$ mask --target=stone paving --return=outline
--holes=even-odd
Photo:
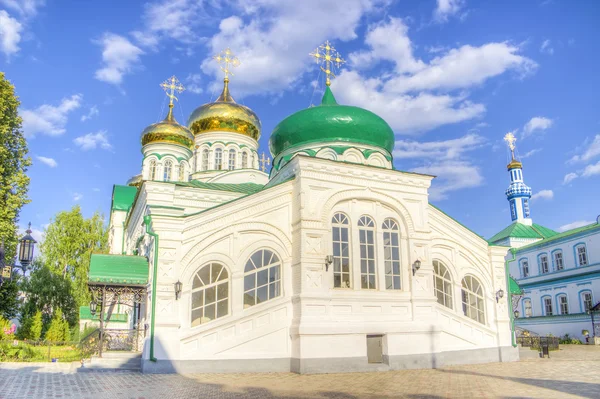
[[[222,399],[261,398],[325,398],[329,399],[378,398],[438,399],[449,398],[600,398],[600,347],[580,346],[562,346],[563,350],[551,353],[551,359],[529,356],[517,363],[496,363],[479,365],[457,366],[434,370],[411,370],[370,373],[303,375],[288,373],[246,374],[147,375],[127,372],[78,372],[24,364],[0,364],[0,399],[31,398],[128,398],[136,399],[165,398],[217,398]]]

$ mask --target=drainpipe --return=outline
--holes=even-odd
[[[126,255],[126,252],[124,247],[125,229],[125,221],[123,221],[122,226],[123,227],[122,234],[122,255]]]
[[[509,311],[511,334],[511,341],[513,347],[517,347],[515,336],[514,315],[512,300],[512,295],[510,289],[510,282],[509,263],[513,262],[516,258],[515,253],[515,249],[511,248],[508,252],[512,255],[512,259],[507,259],[505,262],[505,269],[506,277],[507,291],[509,299]]]
[[[146,233],[154,238],[154,252],[152,286],[152,297],[151,301],[152,305],[150,327],[150,352],[149,356],[151,362],[156,362],[157,360],[154,356],[154,341],[155,319],[156,298],[157,280],[158,256],[159,236],[155,233],[150,231],[150,225],[152,221],[151,215],[147,215],[143,218],[146,229]]]

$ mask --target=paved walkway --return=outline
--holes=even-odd
[[[330,399],[377,398],[439,399],[444,398],[600,398],[600,347],[578,346],[564,346],[560,352],[552,352],[552,359],[529,358],[516,363],[500,363],[450,367],[434,370],[413,370],[371,373],[358,373],[315,375],[300,375],[289,373],[251,374],[148,375],[123,372],[73,372],[54,370],[21,364],[1,364],[0,369],[0,399],[31,398],[145,398],[217,398],[222,399],[261,398],[326,398]]]

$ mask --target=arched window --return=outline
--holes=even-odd
[[[173,164],[171,160],[167,160],[164,162],[163,173],[163,181],[167,181],[171,180],[171,176]]]
[[[244,288],[244,308],[248,308],[272,299],[281,295],[281,262],[278,256],[269,250],[259,250],[252,255],[245,265]]]
[[[593,301],[592,292],[590,291],[584,291],[580,293],[581,299],[581,307],[582,307],[581,311],[587,313],[593,306]]]
[[[191,323],[192,327],[202,324],[227,315],[229,310],[229,284],[228,273],[225,267],[217,263],[212,263],[202,267],[194,276],[192,289],[191,312]]]
[[[334,266],[333,274],[334,278],[334,288],[351,288],[350,254],[349,239],[349,221],[346,215],[342,213],[336,213],[332,219],[332,235]]]
[[[580,266],[584,266],[588,264],[588,260],[586,247],[585,244],[580,244],[575,247],[576,251],[576,260],[578,265]]]
[[[549,271],[549,263],[547,254],[540,254],[538,260],[540,269],[540,273],[543,274],[548,273]]]
[[[178,169],[178,180],[182,182],[186,179],[184,179],[185,173],[185,165],[182,163],[180,163]]]
[[[546,296],[542,297],[542,305],[543,315],[545,316],[549,316],[553,315],[553,311],[552,298],[549,296]]]
[[[533,315],[532,308],[532,304],[531,299],[527,298],[523,300],[524,313],[524,317],[532,317]]]
[[[433,275],[434,283],[434,290],[437,297],[437,302],[451,309],[453,308],[452,282],[450,274],[447,269],[445,265],[441,262],[437,260],[433,260],[434,276]]]
[[[557,296],[557,299],[559,314],[564,315],[570,314],[569,313],[568,299],[566,294],[561,294]]]
[[[562,250],[555,250],[552,254],[553,263],[555,271],[559,271],[564,269],[564,263]]]
[[[217,170],[221,170],[222,168],[222,149],[218,148],[219,149],[216,149],[214,153],[215,157],[214,164],[214,169]]]
[[[484,295],[483,289],[479,281],[474,277],[469,275],[463,278],[462,283],[462,293],[463,311],[466,316],[485,325]]]
[[[156,160],[151,160],[150,163],[150,167],[149,180],[155,180],[156,178],[156,174],[157,164]]]
[[[248,168],[248,153],[244,151],[243,153],[242,151],[242,168]]]
[[[361,270],[361,289],[376,289],[375,257],[375,245],[374,241],[375,229],[375,224],[372,218],[363,215],[359,220],[358,224],[359,230]]]
[[[234,170],[236,165],[236,151],[235,149],[231,149],[229,150],[228,169],[230,170]]]
[[[204,171],[208,170],[209,160],[209,151],[208,149],[204,149],[202,152],[202,162],[201,167],[202,171]]]
[[[523,278],[528,277],[529,275],[529,267],[528,262],[525,258],[524,260],[521,260],[521,274]]]
[[[393,289],[397,290],[401,289],[401,284],[400,259],[399,236],[399,228],[397,223],[392,219],[385,219],[382,226],[383,234],[383,244],[385,269],[386,289]]]

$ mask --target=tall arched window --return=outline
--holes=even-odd
[[[587,313],[593,306],[593,301],[592,292],[588,290],[580,293],[581,302],[582,311]]]
[[[149,180],[155,180],[156,178],[156,174],[157,164],[156,160],[151,160],[150,163],[150,169],[149,176]]]
[[[163,181],[167,181],[171,180],[171,176],[173,164],[174,163],[170,160],[166,160],[164,163],[163,172]]]
[[[209,160],[209,151],[208,149],[204,149],[202,152],[202,159],[201,170],[204,171],[208,170]]]
[[[401,282],[399,236],[399,228],[397,223],[392,219],[385,219],[382,226],[383,232],[383,244],[385,269],[386,289],[393,289],[397,290],[401,289]]]
[[[452,282],[450,274],[448,270],[444,264],[438,260],[433,260],[434,276],[433,275],[434,289],[438,303],[439,303],[451,309],[453,308]]]
[[[216,149],[214,153],[215,157],[214,164],[214,169],[217,170],[221,170],[222,168],[222,153],[223,153],[222,149],[218,148],[219,149]]]
[[[569,314],[568,298],[566,294],[562,294],[557,296],[558,309],[561,315],[565,315]]]
[[[234,170],[236,165],[236,150],[234,149],[230,149],[229,152],[228,165],[228,169],[230,170]]]
[[[351,288],[350,254],[349,233],[349,221],[346,215],[342,213],[336,213],[332,219],[332,235],[334,266],[333,274],[334,278],[334,288]]]
[[[372,218],[363,215],[359,220],[358,224],[359,230],[360,253],[361,267],[361,289],[376,289],[375,255],[375,245],[374,241],[375,229],[375,224]]]
[[[576,261],[578,266],[585,266],[588,264],[588,260],[587,251],[585,244],[580,244],[575,247],[576,249]]]
[[[281,262],[278,256],[270,250],[259,250],[252,255],[245,265],[244,288],[244,309],[272,299],[281,295]]]
[[[185,165],[182,163],[180,163],[178,169],[178,180],[183,182],[184,181],[185,171]]]
[[[531,299],[528,298],[523,300],[524,316],[525,317],[532,317],[533,315],[532,308],[532,304]]]
[[[475,277],[468,275],[462,279],[462,295],[463,311],[466,316],[485,325],[484,292],[483,294],[483,289],[479,281]]]
[[[242,168],[248,168],[248,153],[244,151],[243,153],[242,151]]]
[[[192,327],[202,324],[227,315],[229,310],[229,282],[228,273],[225,267],[217,263],[212,263],[202,267],[193,278],[191,308],[191,323]]]

